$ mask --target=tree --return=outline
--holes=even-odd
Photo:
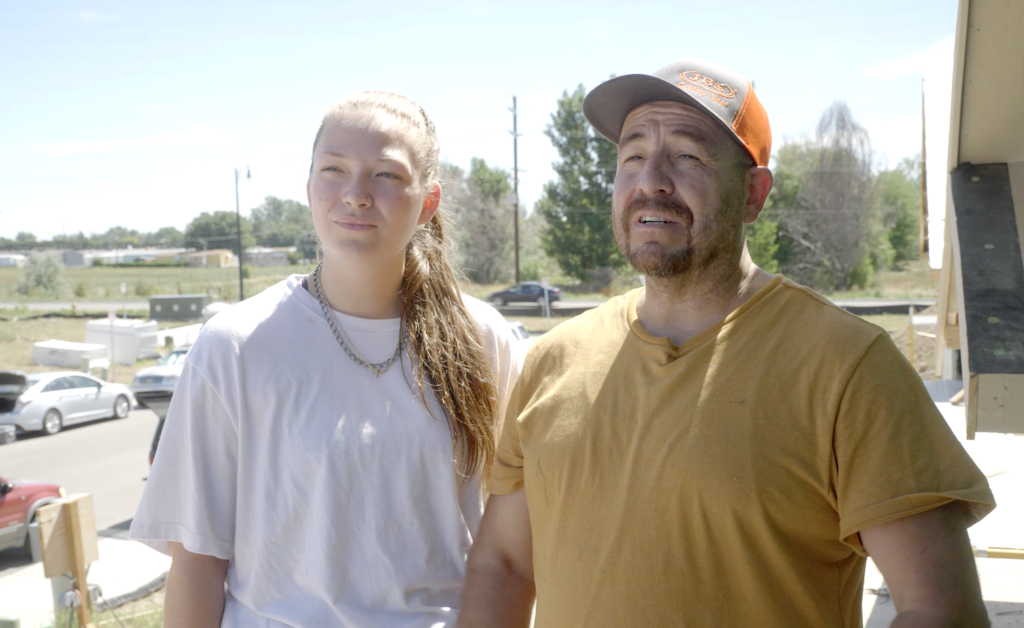
[[[609,270],[623,267],[626,263],[615,241],[610,217],[611,199],[616,163],[616,147],[596,133],[583,116],[582,104],[586,89],[580,84],[573,93],[564,91],[545,131],[562,160],[553,164],[557,179],[546,184],[537,209],[547,222],[547,229],[540,238],[544,251],[555,260],[566,274],[581,281],[595,280],[602,275],[610,278]]]
[[[15,237],[15,242],[21,245],[27,245],[37,243],[38,241],[35,235],[29,232],[22,231],[17,233]]]
[[[104,234],[95,234],[90,238],[93,248],[123,248],[130,245],[135,246],[140,244],[141,235],[138,231],[119,226],[109,228]]]
[[[251,210],[250,215],[256,240],[259,245],[273,247],[286,247],[297,246],[299,240],[304,234],[314,232],[312,217],[309,207],[298,201],[281,199],[273,196],[267,196],[261,204]]]
[[[781,238],[777,252],[782,270],[804,282],[825,290],[844,290],[853,285],[867,285],[873,268],[891,263],[891,249],[877,218],[877,185],[872,171],[873,157],[867,132],[854,119],[846,103],[836,102],[822,115],[817,126],[815,137],[808,141],[784,145],[776,157],[776,184],[767,213],[778,221]]]
[[[186,227],[184,238],[185,247],[199,250],[220,249],[229,249],[237,252],[237,241],[238,235],[235,212],[225,211],[212,212],[204,212],[191,221]],[[242,216],[241,222],[242,246],[243,250],[255,245],[255,240],[251,235],[253,230],[250,221]]]
[[[56,255],[51,253],[31,253],[23,274],[16,288],[17,292],[24,295],[42,293],[52,296],[59,296],[67,291],[67,282],[64,276],[64,265]]]
[[[920,160],[916,157],[903,159],[895,169],[884,171],[877,175],[882,223],[887,233],[888,240],[893,251],[895,263],[919,259],[920,212],[921,192],[919,175],[920,169]]]
[[[182,247],[184,242],[184,234],[174,227],[169,226],[161,228],[154,232],[142,234],[138,241],[144,246],[148,246],[170,248]]]
[[[541,245],[542,234],[547,231],[548,227],[545,217],[535,208],[523,216],[520,222],[520,259],[521,279],[525,281],[537,281],[544,277],[549,277],[558,273],[559,269],[558,263],[546,253]]]
[[[779,223],[762,213],[756,222],[746,227],[747,246],[752,259],[756,264],[768,273],[778,273],[779,263],[777,257],[780,246],[778,240]]]
[[[508,197],[512,189],[509,172],[501,169],[489,167],[483,159],[473,157],[468,175],[459,168],[448,164],[443,165],[443,184],[450,201],[455,224],[455,237],[458,244],[457,260],[466,275],[473,281],[488,284],[507,280],[512,275],[514,238],[513,231],[513,217]]]

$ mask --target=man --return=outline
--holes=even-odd
[[[631,264],[646,277],[645,286],[556,328],[533,346],[512,396],[489,487],[492,494],[469,563],[461,627],[527,626],[535,590],[537,628],[673,626],[860,626],[865,557],[870,554],[886,579],[899,615],[893,626],[988,626],[966,528],[995,508],[986,480],[963,450],[931,402],[916,373],[882,330],[846,313],[806,288],[757,268],[745,248],[744,225],[755,221],[772,186],[769,120],[747,79],[700,60],[680,60],[649,75],[626,75],[606,82],[588,94],[583,109],[592,126],[619,146],[612,212],[617,243]]]

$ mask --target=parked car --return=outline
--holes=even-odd
[[[125,418],[135,403],[134,396],[128,387],[120,384],[109,383],[85,373],[70,371],[27,374],[11,371],[0,373],[0,383],[4,392],[0,396],[0,424],[13,424],[18,431],[40,431],[49,435],[58,433],[65,426],[101,418]]]
[[[184,345],[173,350],[165,356],[158,360],[157,365],[137,371],[130,388],[140,404],[151,409],[161,418],[165,416],[173,393],[181,374],[186,357],[191,345]]]
[[[53,502],[65,496],[63,489],[56,485],[22,480],[8,480],[0,477],[0,550],[19,547],[24,547],[26,553],[30,552],[30,543],[28,535],[28,526],[34,519],[37,508]]]
[[[519,340],[526,343],[529,339],[529,334],[522,323],[518,321],[510,321],[508,324],[509,328],[514,336]]]
[[[140,404],[154,411],[157,415],[159,420],[151,445],[148,462],[152,465],[158,445],[171,399],[182,371],[186,355],[192,345],[184,345],[173,350],[158,361],[157,365],[138,371],[131,385],[132,390]]]
[[[510,303],[522,302],[543,304],[545,290],[540,282],[527,281],[516,284],[505,290],[492,293],[488,296],[488,300],[495,304],[504,306]],[[563,292],[558,288],[548,286],[547,291],[548,303],[560,300]]]

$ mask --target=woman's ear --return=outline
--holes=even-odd
[[[422,205],[420,216],[417,224],[422,225],[427,223],[433,218],[439,207],[441,196],[441,186],[439,182],[435,181],[428,185],[428,189]]]

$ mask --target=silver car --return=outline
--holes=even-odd
[[[186,356],[192,345],[184,345],[173,350],[158,361],[157,365],[140,370],[135,376],[131,385],[131,389],[139,404],[154,410],[159,417],[164,417],[168,407],[175,388],[182,372]]]
[[[0,424],[12,424],[20,431],[39,431],[50,435],[58,433],[65,426],[107,417],[125,418],[135,403],[133,395],[129,388],[121,384],[109,383],[84,373],[69,371],[28,374],[9,372],[2,373],[3,393],[0,397]]]

